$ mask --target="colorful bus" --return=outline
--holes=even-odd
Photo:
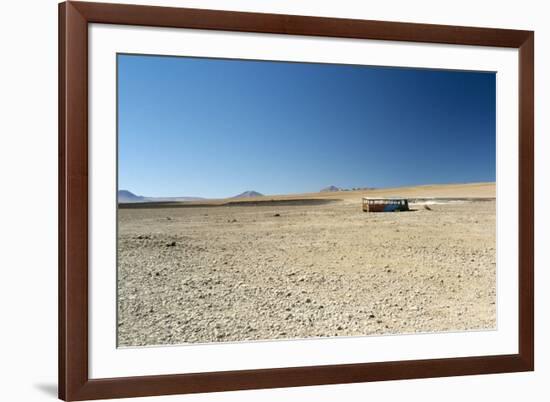
[[[403,198],[376,198],[364,197],[362,201],[362,208],[364,212],[388,212],[409,211],[408,200]]]

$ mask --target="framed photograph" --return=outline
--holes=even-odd
[[[59,5],[59,398],[66,401],[527,371],[534,370],[533,224],[534,32],[526,31],[97,3],[66,2]]]

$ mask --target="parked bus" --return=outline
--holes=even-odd
[[[376,198],[364,197],[362,201],[362,208],[364,212],[388,212],[409,211],[408,200],[403,198]]]

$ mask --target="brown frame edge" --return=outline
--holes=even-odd
[[[71,2],[59,3],[59,323],[59,398],[65,400],[82,400],[299,386],[527,371],[534,370],[534,51],[534,32],[527,31],[313,17],[99,3]],[[89,379],[88,372],[88,83],[88,23],[101,23],[318,36],[519,48],[519,347],[519,354],[491,356],[286,368],[102,379]]]

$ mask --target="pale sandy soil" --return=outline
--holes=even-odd
[[[421,204],[411,204],[412,212],[367,214],[361,211],[361,195],[376,196],[371,192],[340,192],[299,198],[335,198],[331,203],[312,205],[244,205],[171,208],[120,208],[119,213],[118,324],[119,346],[131,346],[204,342],[212,342],[446,331],[484,330],[496,328],[496,309],[495,201],[430,203],[431,212]],[[405,189],[377,190],[376,195],[402,195],[408,197],[494,197],[494,183],[456,186],[435,186]]]

